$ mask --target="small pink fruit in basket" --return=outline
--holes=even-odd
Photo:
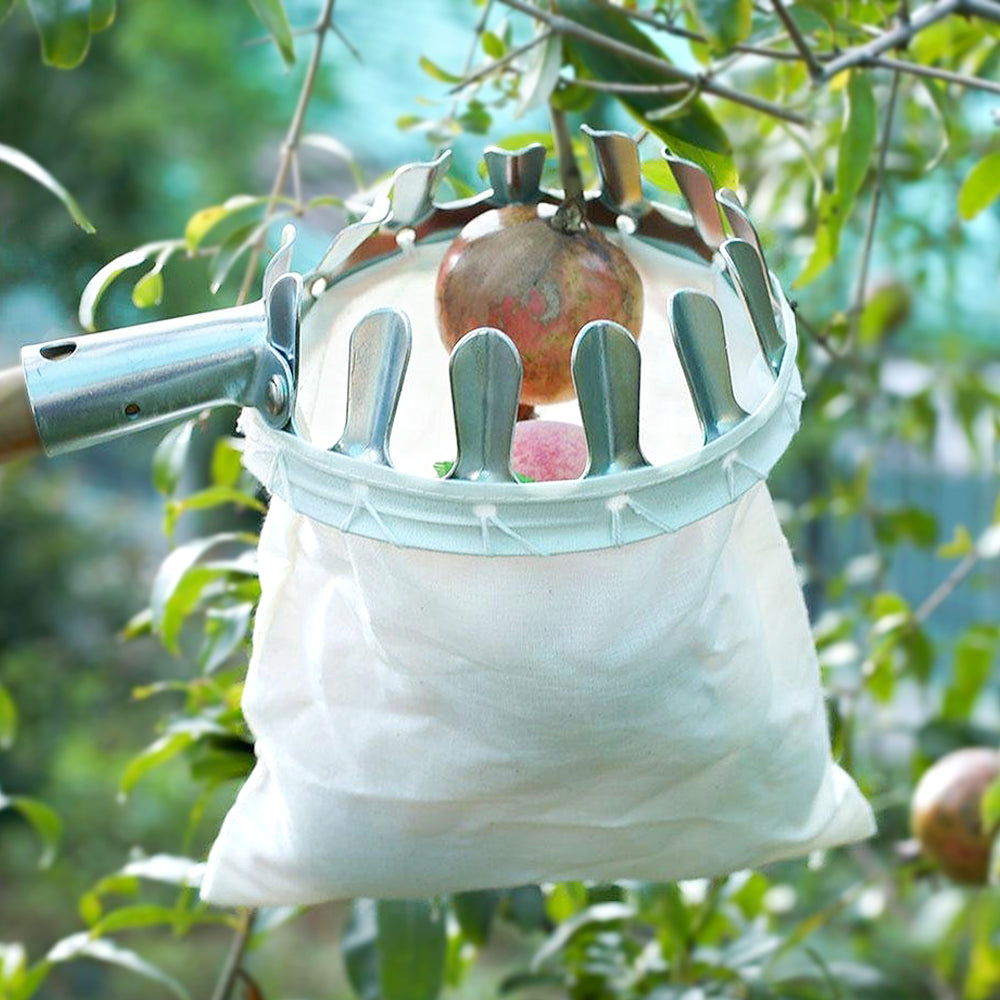
[[[613,320],[638,336],[642,318],[643,294],[641,278],[624,252],[594,226],[584,222],[574,229],[564,228],[557,219],[544,216],[552,207],[517,204],[481,213],[463,228],[446,252],[438,271],[436,297],[440,335],[449,351],[468,331],[485,326],[503,330],[517,346],[523,363],[522,404],[546,404],[574,397],[570,362],[573,344],[580,329],[592,320]]]
[[[577,425],[555,421],[537,419],[518,422],[515,427],[512,454],[512,464],[516,473],[536,481],[570,480],[579,478],[587,470],[588,452],[584,429]]]

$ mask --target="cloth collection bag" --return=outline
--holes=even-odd
[[[817,660],[793,562],[763,480],[680,528],[627,544],[559,554],[482,556],[399,545],[302,512],[288,497],[303,496],[315,505],[328,487],[305,442],[292,442],[248,419],[247,464],[273,492],[259,547],[261,598],[243,704],[259,758],[211,849],[201,891],[206,901],[230,905],[302,904],[355,896],[406,897],[563,879],[675,880],[750,867],[867,837],[874,829],[871,810],[851,779],[832,761]],[[367,303],[384,304],[389,288],[415,317],[433,315],[428,283],[411,259],[389,284],[345,288],[303,335],[305,388],[299,403],[318,453],[336,439],[337,429],[321,427],[329,402],[309,377],[325,383],[331,344]],[[397,464],[426,444],[420,421],[442,389],[431,386],[403,424],[412,446],[393,448]],[[676,422],[678,454],[697,439],[697,427]],[[297,494],[289,491],[286,459],[302,462]],[[647,310],[651,327],[664,322],[665,297]],[[680,412],[679,394],[653,392]]]

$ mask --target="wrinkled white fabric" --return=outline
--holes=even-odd
[[[201,895],[213,903],[255,905],[314,902],[352,896],[402,897],[564,879],[673,879],[718,874],[863,838],[874,832],[871,810],[852,781],[831,759],[817,660],[793,563],[764,483],[736,502],[678,531],[614,549],[548,557],[479,557],[401,548],[322,526],[273,499],[260,544],[261,600],[243,706],[260,759],[226,819],[210,855]]]

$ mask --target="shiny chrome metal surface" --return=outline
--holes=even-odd
[[[504,204],[537,202],[542,197],[540,187],[546,159],[546,148],[537,142],[522,149],[511,151],[493,147],[487,148],[483,154],[492,191],[491,200]]]
[[[457,443],[457,458],[447,478],[484,483],[517,482],[511,467],[511,452],[522,378],[522,366],[517,348],[507,335],[496,329],[480,328],[465,335],[453,349],[450,360],[450,374]]]
[[[299,310],[302,286],[299,274],[272,272],[265,299],[251,304],[26,347],[22,351],[22,364],[27,392],[43,446],[50,455],[94,444],[198,410],[227,403],[258,408],[270,427],[288,428],[293,411],[297,381]]]
[[[705,443],[709,443],[734,428],[748,416],[736,401],[733,391],[722,316],[718,306],[710,296],[693,290],[685,289],[675,292],[670,301],[669,314],[674,339],[691,395],[703,427]]]
[[[714,187],[707,173],[694,162],[667,154],[665,158],[678,185],[691,211],[697,229],[704,242],[714,250],[727,238],[721,217]]]
[[[593,321],[582,328],[575,341],[572,357],[573,376],[590,456],[585,478],[604,476],[649,465],[639,448],[639,393],[640,353],[635,340],[625,328],[611,321]]]
[[[597,163],[601,184],[601,200],[616,212],[636,218],[648,211],[649,205],[643,193],[641,168],[637,144],[630,136],[616,131],[596,130],[584,125],[580,128],[590,139]]]
[[[331,450],[360,460],[390,466],[389,439],[411,350],[411,333],[409,321],[403,313],[393,309],[384,309],[368,313],[357,325],[351,334],[349,354],[347,412],[344,433]]]
[[[729,239],[720,248],[720,253],[732,277],[734,288],[746,308],[762,350],[773,372],[778,373],[785,350],[785,343],[778,329],[771,300],[769,282],[760,255],[751,244],[741,239]]]

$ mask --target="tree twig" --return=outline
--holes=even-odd
[[[867,223],[855,287],[850,322],[851,326],[848,341],[848,350],[855,339],[864,307],[874,237],[883,186],[886,163],[898,93],[900,77],[899,72],[894,72],[892,78],[879,149],[876,171],[873,183]]]
[[[325,0],[316,28],[316,39],[293,115],[281,149],[281,155],[264,215],[264,221],[271,217],[285,189],[301,135],[306,112],[311,99],[321,61],[325,39],[332,26],[332,16],[335,0]],[[252,247],[237,300],[238,305],[244,303],[248,297],[255,278],[266,236],[266,225]]]
[[[799,124],[805,124],[805,119],[781,106],[706,78],[702,75],[686,70],[643,50],[606,36],[572,20],[551,13],[522,0],[498,0],[504,5],[533,17],[543,23],[552,30],[614,53],[637,64],[654,69],[671,79],[686,81],[693,86],[700,85],[704,92],[713,94],[722,99],[748,107],[775,118]]]
[[[957,12],[962,5],[963,0],[935,0],[911,14],[909,21],[881,33],[870,42],[847,50],[842,55],[825,63],[819,78],[820,82],[827,82],[845,70],[858,66],[866,65],[873,57],[879,56],[893,48],[904,46],[913,36],[935,23]]]
[[[473,37],[466,59],[463,71],[463,77],[468,77],[474,61],[493,6],[494,0],[486,0],[474,30]],[[453,89],[450,93],[455,95],[449,111],[449,119],[454,117],[461,99],[461,87]]]
[[[866,65],[896,71],[956,84],[969,89],[976,89],[1000,95],[1000,83],[910,61],[897,59],[891,57],[881,56],[871,58]]]
[[[547,41],[553,31],[547,30],[540,33],[532,39],[508,51],[501,57],[481,68],[465,76],[447,92],[451,94],[457,94],[467,87],[500,69],[504,68],[522,55]]]
[[[228,1000],[235,984],[240,975],[242,960],[253,932],[257,914],[257,909],[241,909],[238,926],[217,983],[213,991],[211,1000]]]
[[[794,20],[786,9],[782,0],[772,0],[774,10],[784,26],[793,44],[803,59],[810,77],[814,81],[819,80],[822,76],[823,71]]]

